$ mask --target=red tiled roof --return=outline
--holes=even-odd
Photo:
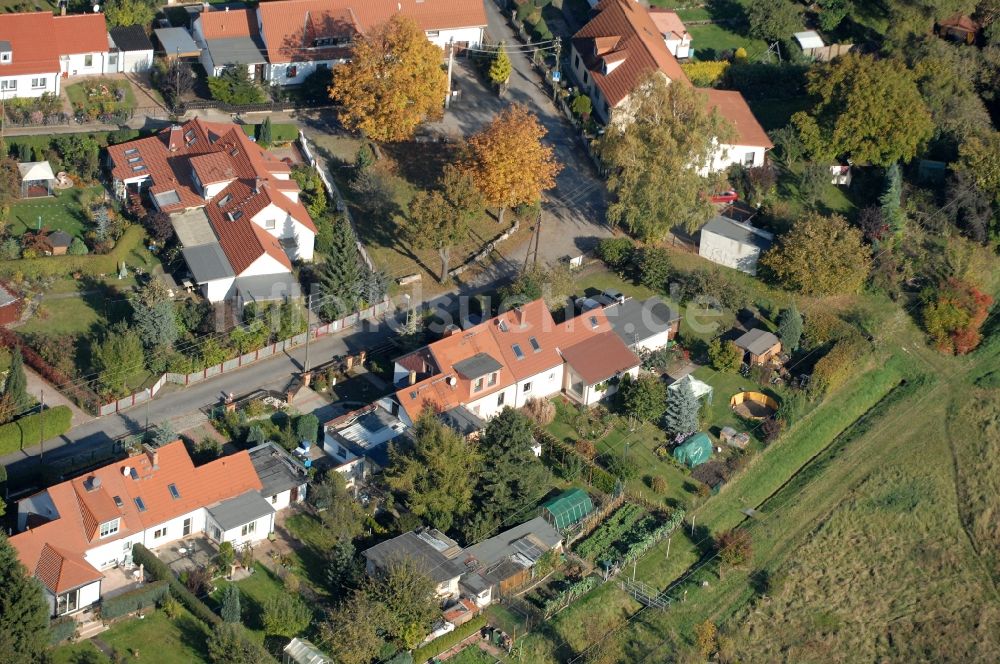
[[[295,205],[282,194],[273,198],[266,192],[266,185],[261,184],[255,193],[254,184],[239,180],[225,188],[218,198],[207,205],[206,210],[223,250],[235,273],[239,275],[264,254],[269,254],[289,270],[293,268],[278,239],[251,220],[271,202],[278,203],[282,197],[289,203]],[[217,204],[230,194],[233,198],[224,207]]]
[[[979,24],[973,20],[968,16],[958,13],[938,22],[939,26],[946,27],[956,27],[971,32],[975,32],[979,30]]]
[[[238,176],[232,160],[226,152],[215,152],[195,156],[190,159],[190,164],[201,183],[205,185],[231,181]]]
[[[256,36],[259,34],[256,11],[252,9],[238,10],[203,11],[197,16],[201,22],[203,34],[206,40]]]
[[[593,385],[609,379],[639,365],[641,361],[636,354],[627,347],[618,335],[613,332],[605,332],[586,339],[564,350],[563,355],[566,361],[588,385]]]
[[[104,14],[86,14],[66,16],[54,16],[50,11],[24,13],[0,14],[0,40],[10,42],[12,50],[12,62],[0,65],[0,76],[8,76],[38,73],[56,73],[60,71],[59,59],[61,55],[101,52],[107,52],[109,48]]]
[[[358,33],[365,33],[398,13],[414,20],[421,29],[426,31],[487,26],[487,20],[483,0],[276,0],[260,3],[259,10],[269,61],[275,63],[348,57],[349,51],[344,48],[311,48],[312,40],[321,37],[342,37],[351,38]]]
[[[730,122],[735,128],[737,137],[735,145],[760,146],[770,150],[773,145],[767,134],[757,120],[740,92],[710,88],[704,90],[708,101],[709,108],[717,110],[721,116]]]
[[[560,324],[554,322],[543,300],[539,299],[528,303],[516,310],[507,311],[472,328],[451,335],[429,345],[423,350],[431,355],[437,365],[435,374],[413,385],[399,389],[397,398],[410,417],[415,417],[428,405],[441,411],[476,400],[563,363],[566,350],[595,337],[606,337],[612,328],[603,310],[593,310]],[[471,395],[471,382],[453,370],[454,364],[480,353],[485,353],[502,364],[497,384]],[[604,346],[613,350],[612,358],[620,349],[610,340],[604,340]],[[603,358],[596,356],[585,361],[594,363],[601,370]],[[524,357],[520,360],[513,348],[516,343]],[[536,339],[540,350],[535,351],[530,338]],[[619,339],[618,345],[631,353]]]
[[[627,97],[644,78],[654,71],[661,71],[672,81],[689,82],[679,64],[667,48],[660,32],[645,7],[633,0],[602,0],[596,7],[597,14],[573,37],[573,45],[584,60],[588,70],[610,106],[615,106]],[[602,73],[602,57],[614,53],[613,62],[621,62],[606,75]]]
[[[650,17],[660,32],[661,35],[668,36],[672,35],[681,38],[688,34],[685,25],[677,13],[673,11],[650,7],[649,12]]]
[[[262,486],[247,452],[242,451],[195,468],[181,440],[158,448],[155,467],[148,454],[136,455],[93,471],[84,476],[55,485],[46,490],[58,513],[49,522],[9,538],[22,562],[55,593],[61,582],[66,590],[77,585],[66,586],[90,574],[90,581],[101,577],[86,570],[85,554],[90,549],[134,534],[200,508],[237,496],[249,490],[260,490]],[[118,532],[101,540],[91,524],[105,521],[120,518]],[[167,487],[175,484],[179,497],[174,499]],[[139,511],[135,498],[142,499],[146,511]],[[125,468],[134,469],[137,479],[124,472]],[[115,495],[122,501],[122,507],[116,506]],[[92,482],[92,478],[99,479],[99,486]]]

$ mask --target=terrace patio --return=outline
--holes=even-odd
[[[211,567],[218,552],[217,548],[208,538],[200,537],[190,537],[163,545],[154,549],[153,552],[177,575],[194,569]]]

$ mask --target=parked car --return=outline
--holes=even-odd
[[[718,204],[724,204],[733,203],[738,200],[738,195],[736,191],[732,189],[710,196],[710,202]]]

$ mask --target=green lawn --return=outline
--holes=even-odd
[[[272,133],[272,144],[290,143],[298,138],[298,125],[291,123],[272,123],[271,131]],[[250,137],[257,137],[260,125],[258,124],[243,124],[242,128],[245,134]]]
[[[123,110],[130,110],[136,107],[135,95],[130,83],[124,79],[99,78],[97,79],[89,79],[65,87],[65,93],[74,109],[80,107],[93,117],[103,108],[110,111]],[[119,101],[115,93],[115,89],[122,89],[124,93],[123,98]],[[103,86],[109,90],[107,94],[97,92]],[[89,96],[88,91],[92,92]]]
[[[241,607],[244,625],[258,636],[259,640],[263,642],[264,637],[262,616],[264,603],[269,599],[288,592],[281,581],[266,567],[258,561],[254,566],[254,574],[243,580],[236,582],[241,594]],[[217,602],[221,601],[224,590],[231,582],[220,580],[212,596]]]
[[[446,661],[450,664],[496,664],[499,660],[485,652],[476,645],[471,645]]]
[[[98,637],[113,648],[121,657],[121,661],[130,664],[147,661],[159,664],[188,664],[207,661],[206,639],[208,634],[205,626],[182,607],[176,618],[170,620],[163,611],[158,610],[140,619],[129,619],[116,624]],[[58,647],[54,653],[54,664],[105,664],[111,661],[90,642]]]
[[[717,371],[708,366],[700,366],[692,373],[696,378],[710,385],[713,389],[713,400],[709,408],[706,425],[710,434],[717,438],[721,428],[728,426],[732,427],[738,431],[748,431],[748,424],[740,418],[730,406],[730,398],[741,391],[755,391],[767,393],[781,402],[780,394],[769,388],[765,388],[755,383],[751,378],[743,376],[737,373],[725,373]]]
[[[35,231],[41,226],[51,231],[61,230],[75,237],[82,237],[88,221],[84,211],[82,198],[96,198],[104,189],[100,186],[84,188],[73,188],[54,192],[54,197],[20,200],[12,204],[7,219],[7,227],[11,235],[18,237],[28,230]]]
[[[741,47],[745,48],[749,56],[757,56],[766,51],[768,47],[765,42],[734,31],[731,27],[717,24],[689,25],[688,30],[691,36],[691,43],[695,58],[699,60],[719,60],[723,51],[733,51]]]

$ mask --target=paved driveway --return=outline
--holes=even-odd
[[[454,79],[462,94],[441,121],[430,125],[430,129],[456,136],[466,136],[480,130],[504,106],[513,102],[522,103],[537,115],[548,133],[545,140],[554,148],[556,156],[563,165],[555,189],[548,192],[544,206],[539,258],[550,262],[590,250],[600,238],[609,237],[612,232],[605,226],[606,192],[603,181],[599,178],[574,129],[565,119],[546,92],[540,76],[533,68],[527,55],[513,51],[510,55],[513,67],[510,84],[502,100],[486,86],[477,73],[473,62],[465,58],[456,58]],[[519,44],[492,0],[486,0],[490,36],[495,40],[504,40],[514,50]],[[504,248],[503,253],[514,263],[522,263],[528,247],[524,244],[520,247]]]

